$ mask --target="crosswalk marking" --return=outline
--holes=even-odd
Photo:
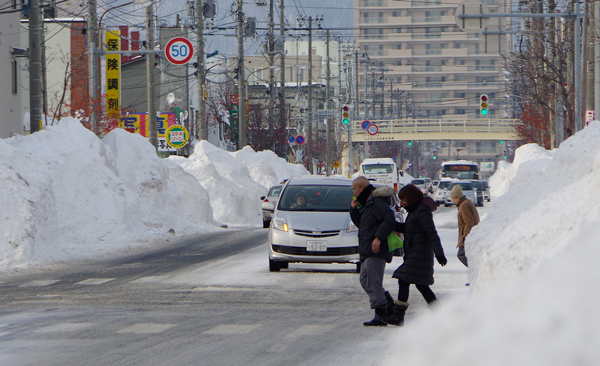
[[[224,325],[220,325],[203,333],[206,334],[216,334],[220,335],[233,334],[246,334],[257,328],[261,326],[260,324],[251,325],[237,324],[226,324]]]
[[[47,286],[58,282],[61,280],[49,279],[47,280],[34,280],[20,285],[19,287],[32,287]]]
[[[117,278],[92,278],[88,279],[74,284],[76,285],[96,285],[103,284],[114,280]]]
[[[125,333],[144,334],[159,333],[164,331],[177,325],[178,324],[169,324],[147,323],[140,323],[117,331],[117,333]]]
[[[36,332],[49,333],[62,332],[66,333],[67,332],[74,332],[89,328],[90,328],[96,325],[95,323],[61,323],[55,324],[37,329]]]

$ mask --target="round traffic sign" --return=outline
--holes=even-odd
[[[169,127],[166,131],[165,135],[167,143],[174,148],[181,148],[187,144],[189,138],[189,134],[187,130],[184,126],[175,124]]]
[[[368,134],[373,135],[377,134],[378,133],[378,129],[377,125],[373,124],[370,124],[367,128],[367,130]]]
[[[296,138],[296,142],[299,146],[300,145],[304,144],[305,140],[304,136],[300,135],[299,134]]]
[[[292,143],[296,140],[295,139],[293,136],[289,136],[288,138],[288,142],[291,143]]]
[[[177,37],[170,40],[167,44],[165,49],[165,53],[166,57],[172,64],[179,65],[183,65],[189,62],[193,58],[194,54],[194,48],[191,42],[187,38],[181,37]]]
[[[366,130],[371,123],[369,122],[371,121],[366,120],[364,122],[363,120],[362,127],[362,128]]]

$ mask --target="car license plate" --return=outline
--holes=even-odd
[[[323,252],[327,251],[327,242],[325,241],[307,241],[307,251],[318,252]]]

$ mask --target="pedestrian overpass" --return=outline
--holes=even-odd
[[[520,120],[514,119],[474,118],[470,119],[466,118],[462,119],[453,117],[451,118],[438,118],[424,119],[420,118],[400,119],[391,119],[369,120],[370,124],[375,124],[378,128],[364,129],[365,121],[359,120],[352,121],[352,142],[402,141],[445,140],[503,140],[510,141],[519,139],[515,127]],[[342,133],[346,141],[347,134]]]

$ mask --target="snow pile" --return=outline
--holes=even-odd
[[[387,364],[431,365],[437,364],[450,365],[596,365],[600,357],[597,308],[600,296],[595,289],[600,280],[600,271],[596,268],[600,250],[597,239],[600,235],[600,155],[600,122],[595,122],[562,144],[558,150],[548,152],[534,145],[526,145],[516,151],[515,163],[502,167],[490,181],[496,186],[498,196],[485,219],[471,232],[466,244],[473,298],[457,298],[440,306],[432,316],[425,316],[399,330]]]
[[[0,271],[8,271],[75,260],[108,257],[157,246],[175,235],[179,237],[217,229],[221,225],[261,225],[260,196],[266,194],[268,184],[287,174],[297,174],[303,171],[273,155],[256,153],[249,149],[244,150],[244,160],[202,141],[191,158],[160,159],[145,138],[117,128],[101,140],[74,119],[63,119],[59,124],[28,136],[0,140],[0,183],[3,188],[0,194]],[[269,159],[274,160],[277,172],[253,172],[268,164]],[[252,176],[261,177],[260,184],[253,180]]]

